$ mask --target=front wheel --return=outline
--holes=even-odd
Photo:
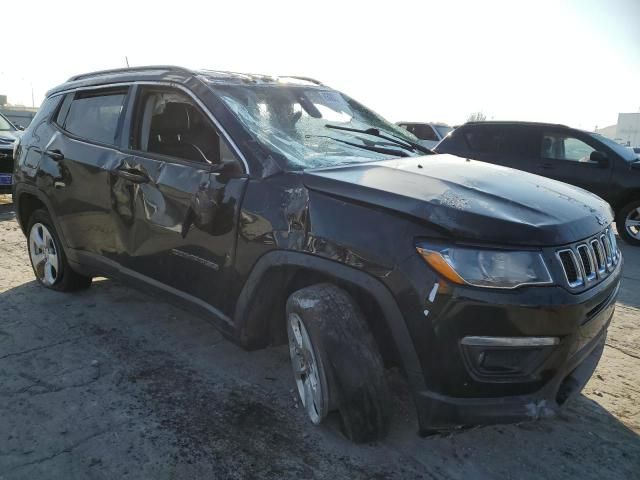
[[[288,299],[286,307],[289,347],[295,382],[303,405],[310,420],[315,424],[320,424],[330,411],[338,409],[342,422],[342,430],[346,437],[355,442],[364,442],[380,439],[387,434],[391,413],[391,398],[384,372],[384,365],[374,339],[357,304],[347,292],[331,284],[316,284],[293,293]]]
[[[640,245],[640,200],[635,200],[621,208],[616,216],[616,224],[618,233],[624,241],[632,245]]]

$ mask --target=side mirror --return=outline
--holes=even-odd
[[[600,151],[593,151],[590,155],[590,161],[598,164],[599,167],[604,168],[608,167],[609,163],[609,161],[608,156],[604,153]]]
[[[22,131],[26,130],[25,129],[25,127],[21,125],[15,124],[13,125],[15,126],[17,130]]]

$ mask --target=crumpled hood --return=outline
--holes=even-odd
[[[506,245],[545,246],[562,245],[583,239],[604,229],[613,219],[609,205],[598,197],[582,189],[526,172],[450,155],[433,155],[309,170],[304,171],[303,181],[309,189],[389,209],[427,222],[457,239]]]

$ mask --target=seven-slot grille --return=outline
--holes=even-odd
[[[569,287],[576,288],[594,283],[607,276],[615,267],[619,260],[619,253],[614,232],[611,228],[607,228],[601,234],[570,247],[558,250],[556,254],[562,266]]]

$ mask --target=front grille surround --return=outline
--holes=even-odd
[[[588,288],[598,283],[609,275],[618,264],[620,257],[614,232],[610,227],[599,234],[584,241],[556,250],[556,257],[564,274],[566,285],[571,289]]]

